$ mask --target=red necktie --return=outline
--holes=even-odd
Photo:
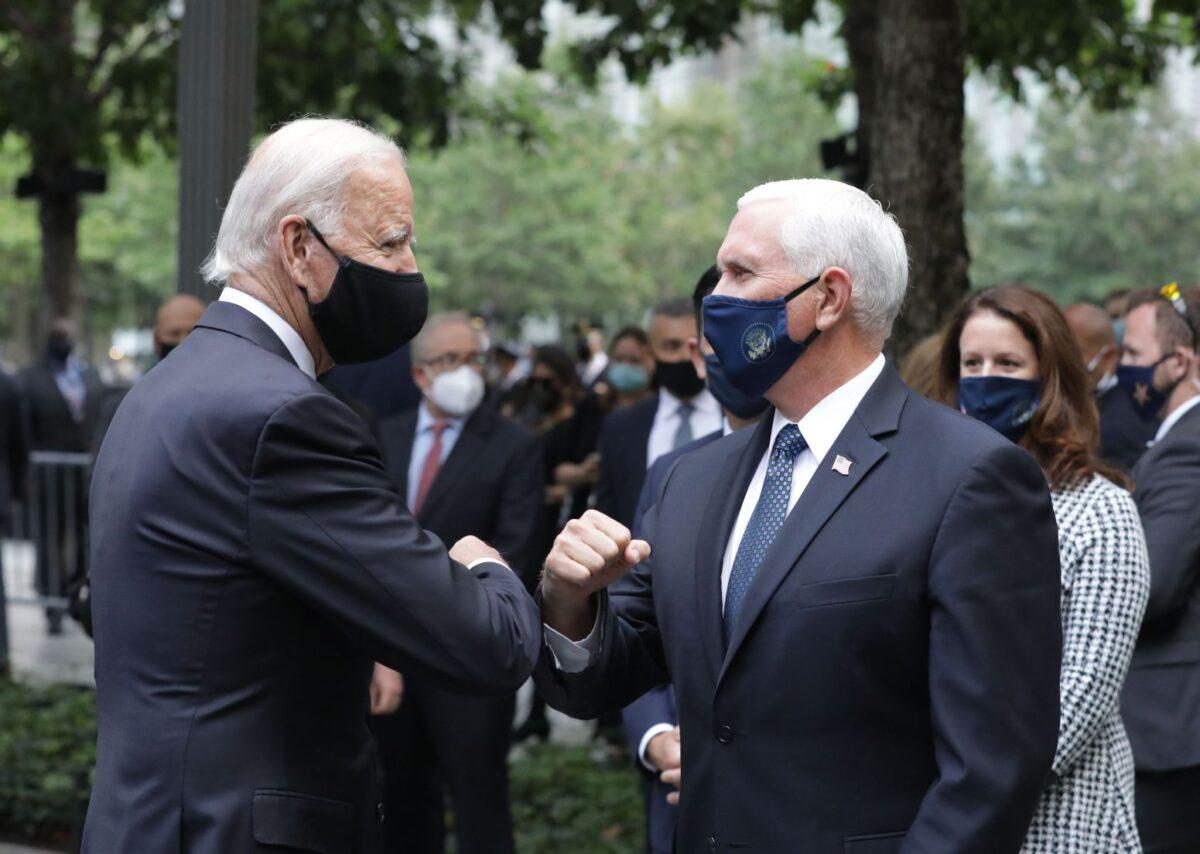
[[[442,448],[442,440],[444,432],[449,426],[448,422],[440,421],[433,424],[434,441],[424,461],[412,509],[414,516],[419,513],[435,480],[441,464]]]

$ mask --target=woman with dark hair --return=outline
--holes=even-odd
[[[947,329],[939,361],[938,390],[941,400],[984,422],[1028,450],[1041,465],[1049,481],[1059,532],[1062,589],[1063,649],[1059,738],[1052,777],[1042,796],[1022,850],[1033,852],[1141,852],[1134,813],[1134,771],[1131,751],[1119,713],[1119,696],[1137,637],[1149,590],[1149,566],[1141,523],[1125,477],[1097,459],[1098,417],[1082,361],[1063,314],[1049,298],[1022,286],[1008,285],[975,293],[958,309]],[[1000,696],[981,702],[1004,702]]]

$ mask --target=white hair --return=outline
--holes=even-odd
[[[778,200],[787,202],[792,209],[780,228],[779,241],[794,272],[805,278],[818,275],[830,267],[840,267],[849,273],[853,283],[851,307],[858,328],[888,336],[901,309],[908,282],[908,259],[903,233],[894,218],[866,193],[848,184],[826,179],[793,179],[762,184],[745,193],[738,201],[738,210],[759,201]]]
[[[221,222],[215,245],[201,269],[208,282],[223,282],[234,274],[251,274],[268,266],[278,224],[283,217],[294,214],[310,218],[331,240],[339,236],[344,218],[346,188],[355,171],[392,160],[404,164],[404,152],[390,139],[362,125],[341,119],[305,118],[286,123],[265,138],[252,152],[232,191]]]
[[[426,320],[422,328],[412,342],[412,356],[415,362],[420,362],[424,360],[428,352],[429,339],[435,331],[450,326],[466,326],[474,335],[482,346],[482,333],[472,322],[472,318],[468,313],[460,311],[451,311],[432,314]]]

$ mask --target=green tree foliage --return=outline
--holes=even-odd
[[[1150,286],[1177,280],[1184,284],[1200,282],[1200,245],[1195,241],[1194,224],[1200,220],[1200,139],[1162,94],[1151,90],[1129,109],[1103,113],[1083,103],[1068,111],[1055,101],[1041,109],[1029,150],[998,175],[982,157],[972,156],[973,176],[968,189],[968,223],[974,257],[973,280],[978,285],[1017,281],[1042,289],[1065,302],[1085,296],[1098,298],[1112,288]]]
[[[794,50],[781,52],[738,88],[704,87],[681,105],[652,104],[645,123],[628,129],[614,122],[607,99],[566,81],[516,72],[480,98],[455,138],[442,149],[413,152],[411,170],[417,196],[418,256],[442,305],[486,311],[510,322],[528,313],[635,320],[653,300],[688,293],[701,272],[714,260],[740,192],[767,179],[818,174],[817,143],[834,128],[834,118],[807,85],[797,91],[797,80],[816,82],[825,69]]]

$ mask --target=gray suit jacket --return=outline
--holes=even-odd
[[[1122,710],[1138,771],[1159,771],[1200,766],[1200,405],[1187,412],[1160,442],[1147,451],[1134,469],[1135,497],[1143,525],[1150,559],[1151,588],[1142,628],[1123,693]]]

